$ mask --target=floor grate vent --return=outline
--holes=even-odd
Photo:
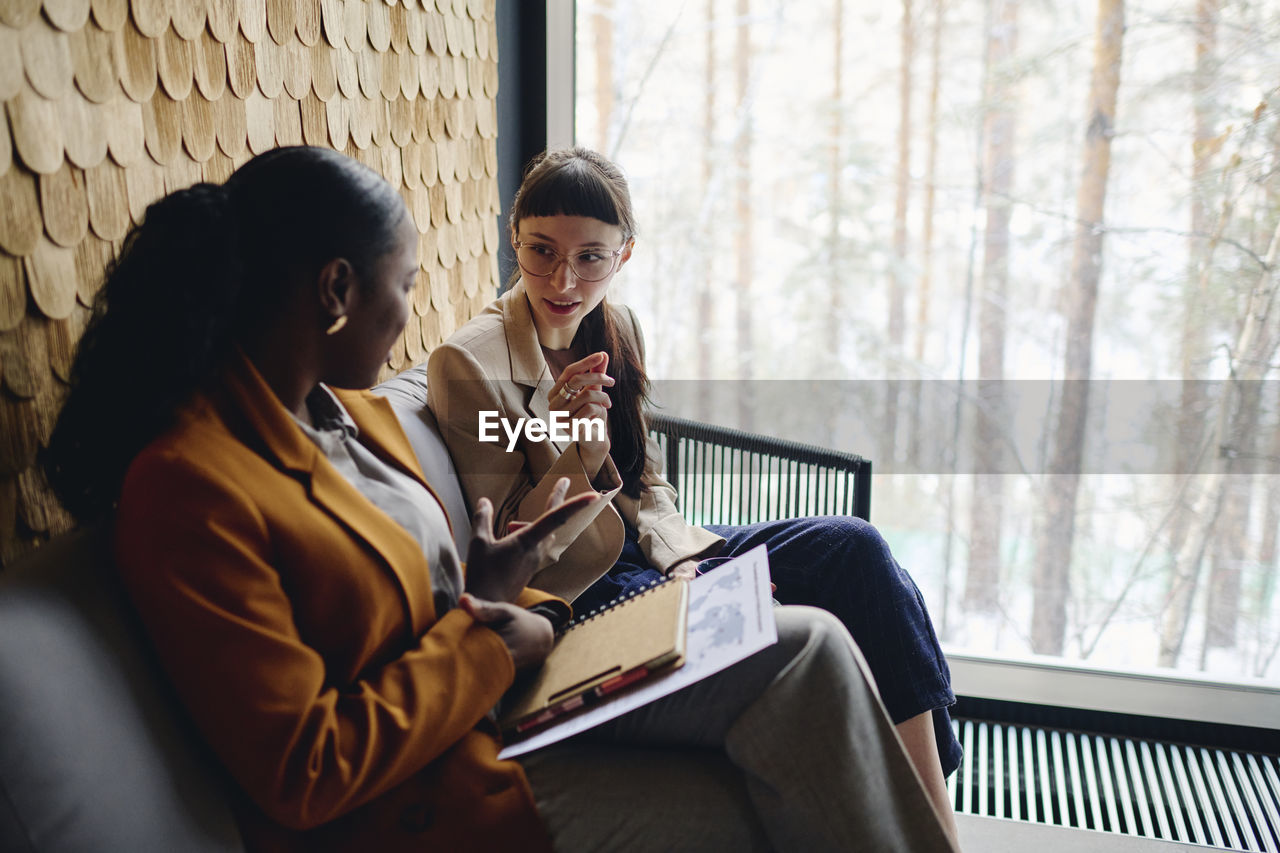
[[[1207,845],[1231,850],[1280,852],[1280,760],[1277,756],[1073,731],[959,718],[952,723],[964,749],[963,764],[947,783],[957,812]]]

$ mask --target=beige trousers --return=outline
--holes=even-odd
[[[776,607],[779,642],[731,668],[567,742],[521,757],[540,812],[559,851],[859,851],[928,853],[953,849],[879,699],[868,669],[848,632],[832,615],[813,607]]]

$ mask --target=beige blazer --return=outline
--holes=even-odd
[[[543,357],[523,284],[519,283],[432,351],[428,365],[428,399],[456,465],[466,495],[472,506],[483,496],[492,500],[500,531],[512,520],[530,520],[542,512],[551,488],[561,475],[571,479],[570,495],[595,488],[585,473],[574,442],[530,441],[522,435],[509,453],[506,438],[499,427],[500,443],[479,441],[480,411],[494,411],[513,423],[517,417],[549,419],[548,393],[555,380]],[[677,510],[675,489],[658,473],[662,455],[656,442],[649,440],[642,483],[646,486],[637,500],[623,494],[616,467],[608,459],[596,482],[611,500],[599,502],[594,514],[584,514],[572,528],[562,528],[532,586],[572,600],[601,576],[616,562],[624,541],[623,518],[638,531],[641,550],[654,567],[664,572],[686,559],[715,554],[725,540],[686,521]],[[643,359],[643,341],[636,318],[629,308],[615,306]]]

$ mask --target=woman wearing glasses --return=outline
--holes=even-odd
[[[949,672],[919,591],[874,528],[858,519],[842,517],[798,519],[739,527],[697,527],[686,522],[676,508],[674,488],[660,477],[658,447],[645,433],[644,410],[648,390],[642,337],[634,313],[605,299],[611,281],[632,255],[636,228],[626,180],[618,167],[594,151],[576,148],[547,152],[530,165],[514,201],[509,228],[521,274],[514,286],[430,355],[429,401],[441,424],[470,502],[491,500],[500,526],[534,517],[559,477],[571,479],[570,495],[593,489],[607,497],[560,530],[532,585],[572,600],[582,613],[665,576],[692,577],[703,559],[731,557],[766,543],[780,602],[821,606],[837,615],[860,645],[903,744],[944,822],[954,830],[944,779],[959,763],[960,752],[946,709],[954,701]],[[521,430],[497,441],[482,440],[479,420],[496,414],[514,429],[533,418],[550,424],[554,416],[601,420],[608,428],[572,441]]]

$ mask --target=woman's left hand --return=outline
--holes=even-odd
[[[698,575],[697,567],[701,564],[701,560],[695,559],[689,559],[676,564],[669,570],[668,575],[671,578],[682,579],[689,581],[694,580]],[[776,583],[770,583],[771,592],[776,593],[777,588]]]
[[[682,579],[692,581],[697,575],[697,567],[700,561],[695,559],[690,559],[679,562],[670,569],[668,575],[672,578]]]
[[[565,501],[569,480],[566,476],[557,483],[548,499],[546,511],[537,518],[500,538],[495,538],[493,531],[493,505],[487,498],[481,498],[472,519],[473,533],[467,556],[466,591],[482,599],[497,602],[513,602],[541,566],[541,562],[554,540],[555,531],[602,497],[597,492],[585,491]]]

